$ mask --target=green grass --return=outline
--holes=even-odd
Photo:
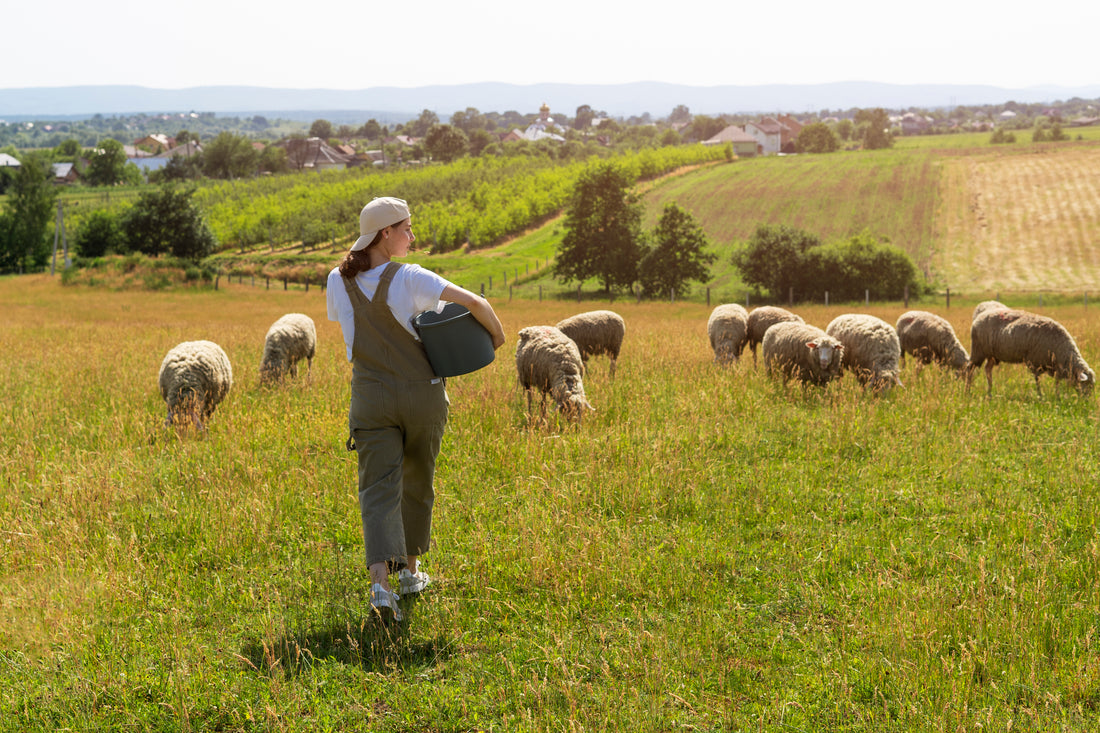
[[[380,628],[369,617],[351,453],[344,450],[349,373],[337,327],[325,319],[321,294],[227,286],[215,292],[104,293],[36,276],[0,279],[0,405],[0,730],[738,731],[1095,730],[1100,720],[1100,536],[1096,527],[1097,397],[1082,399],[1044,379],[1042,399],[1021,366],[997,367],[992,400],[936,369],[902,372],[906,387],[883,399],[864,395],[849,377],[821,392],[784,389],[753,369],[751,355],[727,372],[711,363],[703,304],[615,304],[627,323],[627,340],[613,384],[604,359],[594,360],[584,384],[596,411],[579,427],[528,418],[510,363],[517,329],[607,304],[495,299],[509,342],[488,369],[450,380],[451,419],[439,468],[434,546],[424,559],[436,582],[398,627]],[[168,347],[193,337],[217,340],[234,362],[235,386],[202,435],[165,430],[155,371]],[[321,342],[311,376],[273,389],[257,385],[263,334],[276,317],[292,310],[313,315]],[[1044,308],[1070,328],[1091,364],[1100,359],[1091,306],[1069,302]],[[967,344],[970,302],[955,301],[945,314]],[[809,322],[822,325],[849,306],[799,308]],[[864,309],[894,322],[901,304],[874,304]]]

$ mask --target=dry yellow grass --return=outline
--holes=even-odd
[[[1100,148],[1092,145],[1048,146],[1017,150],[998,150],[944,159],[941,208],[938,218],[938,251],[934,262],[941,280],[956,292],[1094,292],[1100,289]]]

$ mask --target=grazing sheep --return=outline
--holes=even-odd
[[[1008,310],[1009,308],[1004,304],[994,300],[987,301],[982,301],[975,306],[972,317],[972,322],[978,318],[983,313],[990,310]]]
[[[1082,357],[1073,338],[1061,324],[1051,318],[1021,310],[1004,309],[984,311],[973,323],[971,333],[972,344],[967,383],[968,389],[975,369],[984,364],[988,387],[987,396],[992,394],[992,368],[999,363],[1020,363],[1026,365],[1034,375],[1037,391],[1041,397],[1039,378],[1042,373],[1051,374],[1056,379],[1071,379],[1082,395],[1089,395],[1095,382],[1095,374]]]
[[[316,331],[314,322],[309,316],[299,313],[290,313],[281,317],[273,323],[266,335],[264,349],[259,372],[261,384],[278,381],[288,372],[292,377],[297,377],[297,364],[303,358],[307,360],[307,374],[311,369],[311,364],[316,350]]]
[[[747,342],[753,356],[754,369],[757,363],[757,347],[763,340],[765,334],[769,327],[779,322],[804,322],[801,317],[783,308],[772,306],[762,306],[754,309],[747,315]]]
[[[826,333],[836,338],[844,345],[843,356],[843,367],[853,372],[864,390],[870,386],[874,392],[885,394],[895,385],[900,386],[899,367],[901,352],[898,335],[894,327],[881,319],[867,314],[845,314],[835,318],[826,328]]]
[[[930,312],[913,310],[902,314],[898,319],[896,329],[901,351],[902,362],[908,352],[917,360],[918,367],[935,362],[946,368],[954,369],[960,376],[966,369],[969,355],[957,337],[952,325],[945,318]]]
[[[803,383],[823,386],[842,375],[842,356],[844,348],[840,342],[817,327],[796,321],[785,321],[774,324],[765,332],[762,342],[763,361],[769,376],[774,376],[777,371],[781,374],[784,384],[793,376]]]
[[[748,315],[746,309],[738,304],[721,304],[713,310],[708,320],[707,329],[710,342],[717,363],[725,365],[738,360],[748,339],[747,327]]]
[[[580,420],[585,410],[595,410],[586,399],[582,378],[584,366],[577,344],[556,327],[546,326],[532,326],[521,329],[515,355],[519,382],[527,394],[529,414],[531,410],[532,388],[537,388],[542,394],[542,408],[545,412],[546,394],[551,395],[559,409],[571,419]]]
[[[183,342],[171,349],[163,359],[158,376],[159,389],[167,405],[166,426],[186,415],[196,427],[203,430],[205,421],[212,415],[216,407],[229,393],[233,380],[231,364],[224,351],[216,344],[209,340]]]
[[[561,321],[555,326],[577,344],[582,360],[587,365],[588,357],[606,354],[610,357],[610,379],[614,378],[616,366],[625,332],[625,322],[621,316],[611,310],[596,310],[575,315]]]

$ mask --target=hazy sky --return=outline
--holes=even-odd
[[[347,2],[277,4],[206,0],[161,4],[116,0],[94,2],[10,2],[4,12],[4,43],[0,50],[0,88],[110,84],[127,84],[172,89],[209,85],[247,85],[288,88],[360,89],[381,86],[411,87],[495,81],[519,84],[659,81],[700,86],[871,81],[904,84],[931,83],[978,84],[1020,88],[1041,84],[1079,86],[1100,83],[1100,64],[1096,60],[1100,2],[1076,0],[1010,6],[954,0],[920,0],[908,3],[859,0],[808,2],[804,0],[756,4],[717,0],[542,2],[430,0],[408,3]]]

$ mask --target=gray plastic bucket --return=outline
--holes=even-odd
[[[465,307],[455,303],[447,303],[440,314],[433,310],[419,313],[413,319],[413,324],[426,350],[429,361],[436,375],[440,377],[449,377],[469,373],[485,367],[494,360],[495,355],[490,334]]]

